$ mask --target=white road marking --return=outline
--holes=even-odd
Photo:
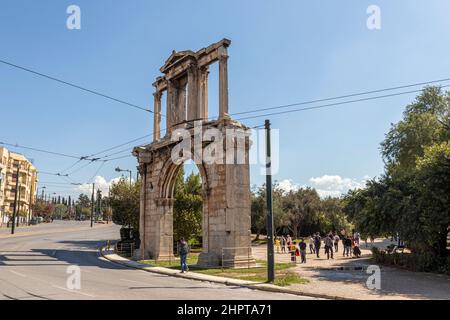
[[[19,272],[13,270],[9,270],[10,272],[16,275],[26,278],[27,276]]]
[[[138,281],[131,280],[125,279],[118,279],[122,281],[135,283],[140,284],[145,284],[145,283]]]
[[[80,294],[86,296],[93,298],[96,296],[89,294],[76,290],[71,290],[67,288],[61,287],[56,285],[52,285],[52,287],[63,290],[68,292]]]

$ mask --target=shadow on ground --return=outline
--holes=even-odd
[[[349,284],[359,284],[365,288],[365,291],[374,298],[381,296],[403,296],[415,299],[450,299],[450,277],[442,274],[414,272],[383,266],[379,266],[381,271],[381,290],[368,290],[366,283],[368,279],[373,273],[366,273],[366,268],[372,263],[370,258],[362,258],[356,259],[341,261],[338,268],[310,268],[304,268],[310,278],[323,281],[329,281],[334,283],[332,287]],[[363,270],[354,270],[354,268],[363,266]],[[340,266],[344,270],[339,270]]]

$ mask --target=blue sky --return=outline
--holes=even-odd
[[[293,1],[248,0],[242,1],[179,0],[163,1],[136,0],[131,2],[98,0],[4,1],[0,5],[0,58],[113,96],[146,107],[153,107],[152,83],[159,74],[159,69],[172,50],[199,49],[225,37],[231,39],[229,70],[230,113],[449,77],[450,73],[450,18],[450,2],[446,0],[422,1],[399,0]],[[146,113],[0,64],[0,140],[81,156],[94,153],[152,132],[152,116]],[[280,181],[290,179],[293,184],[318,186],[335,191],[331,185],[338,184],[337,188],[358,183],[365,177],[375,177],[383,171],[383,164],[379,154],[379,145],[391,123],[399,120],[405,105],[413,99],[413,94],[398,97],[359,103],[339,107],[271,117],[273,127],[280,129],[280,169],[275,179]],[[32,158],[39,170],[57,172],[72,164],[74,160],[11,148]],[[104,164],[98,173],[108,181],[116,177],[115,166],[136,170],[136,162],[132,157]],[[67,30],[66,25],[66,9],[71,3],[81,7],[81,30]],[[367,8],[372,3],[381,8],[381,30],[370,30],[366,28]],[[100,164],[93,164],[71,176],[72,181],[89,182]],[[210,114],[217,114],[216,74],[213,68],[211,76]],[[72,193],[71,187],[48,183],[48,190],[62,194]],[[252,168],[251,182],[257,185],[265,181],[256,168]],[[40,175],[41,182],[66,182],[63,178]],[[245,121],[250,126],[262,124],[264,118]]]

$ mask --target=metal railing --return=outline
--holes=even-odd
[[[246,263],[248,268],[250,268],[254,261],[252,257],[251,251],[252,247],[228,247],[226,248],[222,248],[221,262],[221,266],[222,270],[227,267],[233,266],[233,268],[237,264],[241,265]],[[228,254],[227,256],[227,252],[229,252]]]
[[[122,256],[128,257],[132,257],[134,256],[135,248],[135,243],[133,242],[118,242],[115,244],[114,251],[115,253]]]

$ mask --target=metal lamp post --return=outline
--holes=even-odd
[[[124,169],[120,169],[122,168],[118,167],[114,169],[116,170],[114,171],[119,172],[128,172],[130,176],[130,186],[132,183],[132,171],[130,170]]]

